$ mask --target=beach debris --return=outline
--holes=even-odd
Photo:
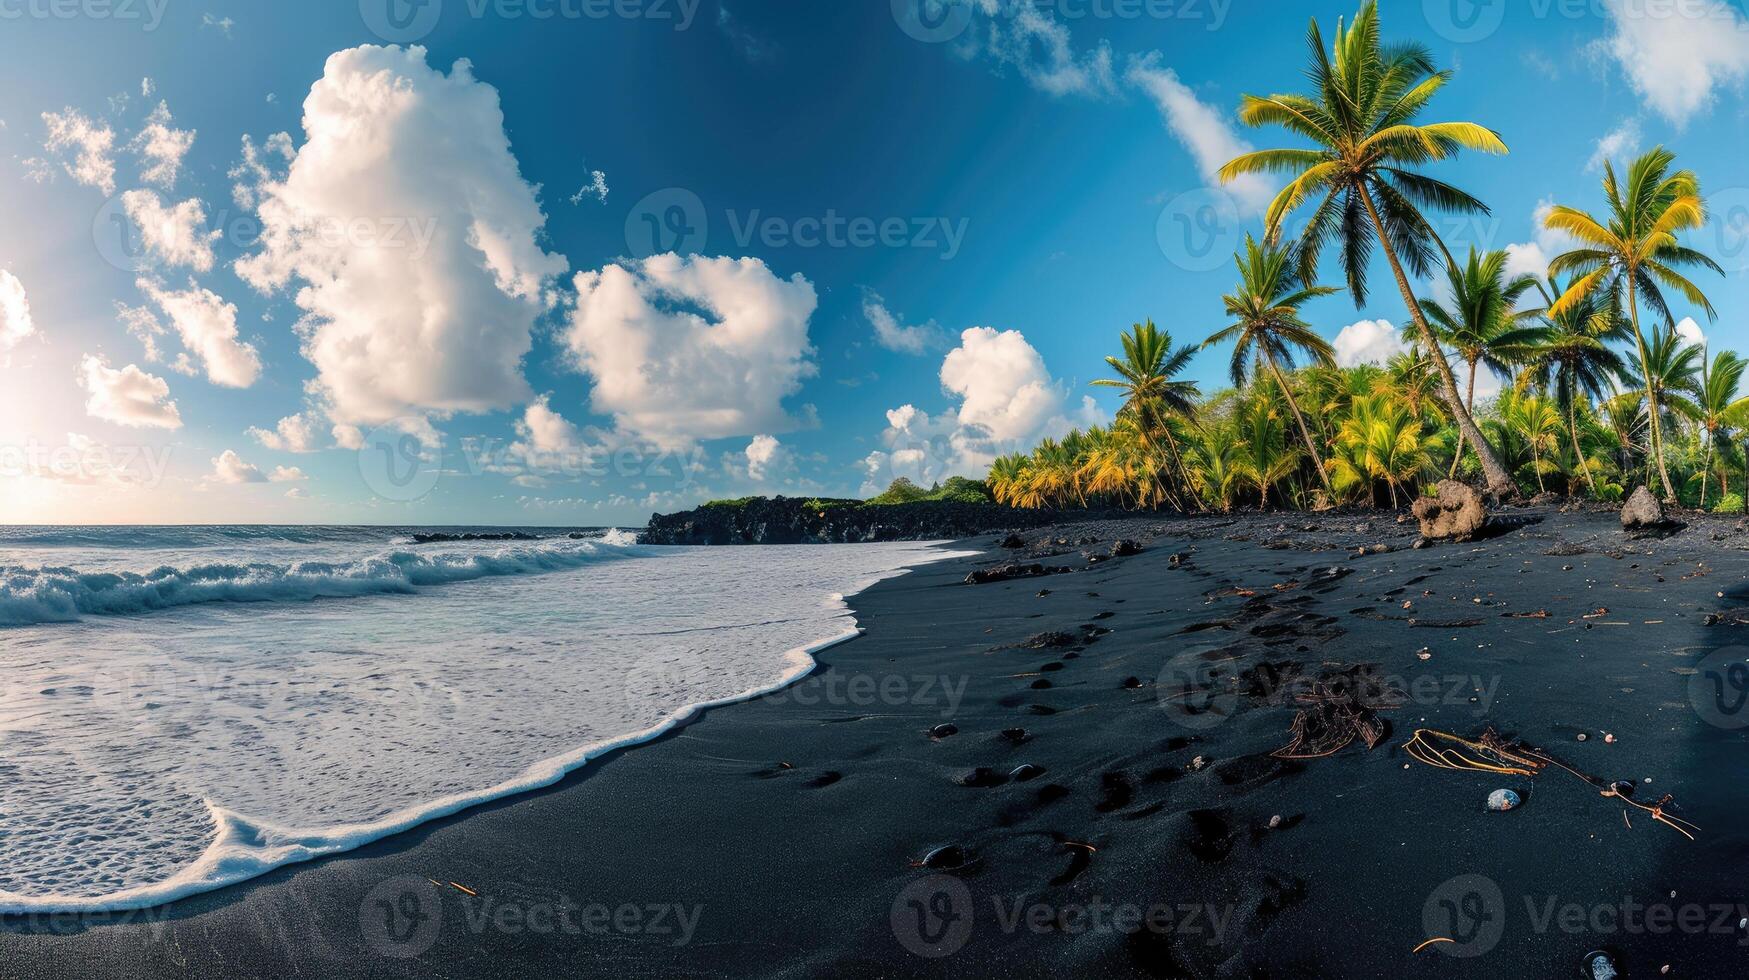
[[[1584,773],[1539,750],[1519,745],[1502,737],[1490,727],[1474,740],[1431,729],[1418,729],[1403,748],[1411,758],[1433,767],[1453,770],[1533,777],[1552,765],[1595,787],[1602,787],[1600,792],[1603,797],[1616,799],[1651,816],[1653,820],[1665,824],[1692,841],[1701,829],[1668,811],[1674,804],[1674,796],[1667,794],[1653,804],[1640,803],[1617,789],[1617,785]]]
[[[1127,557],[1140,554],[1144,550],[1141,544],[1131,539],[1120,539],[1113,543],[1109,552],[1109,557],[1116,558]]]
[[[1193,771],[1200,771],[1206,767],[1208,763],[1204,756],[1200,755],[1194,757],[1190,764],[1189,768]]]
[[[1496,812],[1505,812],[1517,808],[1521,803],[1521,798],[1517,793],[1509,789],[1502,788],[1492,791],[1487,798],[1486,805],[1488,810]]]
[[[1431,946],[1442,943],[1456,943],[1454,939],[1447,937],[1436,937],[1427,940],[1415,947],[1411,954],[1417,954]]]
[[[471,897],[477,897],[479,893],[474,890],[450,880],[449,885]]]
[[[1605,733],[1604,738],[1604,742],[1607,744],[1614,744],[1617,740],[1615,736],[1611,733]]]
[[[1708,627],[1717,625],[1736,626],[1749,625],[1749,608],[1734,608],[1707,614],[1702,623]]]
[[[1432,654],[1429,649],[1425,647],[1418,651],[1416,655],[1420,660],[1425,661],[1432,659]]]
[[[1481,530],[1488,518],[1480,496],[1473,488],[1453,480],[1443,480],[1438,483],[1435,496],[1418,499],[1411,510],[1419,522],[1422,538],[1429,540],[1468,540]]]
[[[1018,745],[1028,740],[1029,734],[1025,728],[1009,728],[1001,732],[1002,737],[1014,745]]]
[[[1582,742],[1586,741],[1588,738],[1587,734],[1583,732],[1577,734],[1576,740]]]
[[[1303,706],[1297,711],[1289,729],[1291,738],[1288,744],[1270,753],[1278,759],[1309,759],[1329,757],[1360,738],[1370,751],[1388,735],[1388,725],[1376,712],[1401,707],[1404,697],[1369,666],[1354,666],[1328,673],[1296,692],[1295,701]]]
[[[1067,567],[1046,566],[1040,563],[1007,564],[988,569],[973,570],[965,579],[965,584],[988,584],[1032,577],[1039,577],[1067,573],[1073,570]]]
[[[1648,488],[1643,485],[1633,491],[1621,512],[1621,522],[1624,529],[1656,528],[1664,524],[1665,518],[1662,506]]]
[[[1009,778],[1021,782],[1027,781],[1044,775],[1046,770],[1042,767],[1028,763],[1017,767],[1009,773]]]
[[[948,723],[944,723],[931,728],[928,733],[931,738],[938,740],[953,736],[959,731],[955,725]]]
[[[999,542],[998,547],[1011,550],[1024,548],[1028,545],[1026,539],[1019,534],[1011,532]]]
[[[1277,814],[1272,816],[1268,822],[1268,828],[1272,830],[1279,829],[1283,821],[1281,815]]]

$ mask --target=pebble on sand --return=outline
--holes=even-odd
[[[1487,801],[1487,808],[1492,811],[1503,812],[1517,808],[1520,804],[1520,797],[1514,791],[1507,789],[1498,789],[1489,794]]]

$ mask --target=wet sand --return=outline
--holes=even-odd
[[[1613,516],[1525,509],[1497,537],[1412,550],[1415,528],[1388,515],[1139,521],[1034,531],[1018,552],[975,538],[983,557],[940,563],[883,583],[851,600],[866,636],[823,653],[813,676],[780,694],[711,711],[660,740],[592,763],[551,789],[499,802],[363,848],[147,913],[0,921],[0,977],[851,976],[1568,977],[1592,947],[1619,948],[1627,977],[1749,976],[1749,832],[1745,832],[1749,671],[1741,671],[1749,626],[1707,617],[1748,603],[1749,537],[1733,520],[1703,519],[1668,539],[1628,539]],[[1420,727],[1472,737],[1491,727],[1604,780],[1633,779],[1641,803],[1671,793],[1701,834],[1694,842],[1555,768],[1532,777],[1445,771],[1414,762],[1401,746]],[[1278,759],[1306,681],[1360,668],[1381,680],[1383,740],[1307,761]],[[1069,571],[979,586],[964,577],[1016,556]],[[1521,794],[1518,810],[1491,814],[1482,801],[1496,787]],[[1142,554],[1088,563],[1121,536],[1141,542]]]

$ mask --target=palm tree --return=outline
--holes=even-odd
[[[1189,364],[1197,348],[1189,344],[1174,351],[1170,334],[1157,328],[1151,319],[1142,324],[1133,325],[1130,332],[1122,335],[1123,358],[1107,357],[1106,361],[1119,376],[1115,379],[1100,379],[1090,383],[1095,386],[1116,388],[1123,392],[1126,400],[1119,413],[1138,418],[1144,440],[1153,449],[1156,432],[1164,434],[1180,477],[1188,487],[1189,481],[1176,440],[1167,421],[1170,415],[1192,418],[1199,392],[1196,382],[1174,380]]]
[[[1374,391],[1390,391],[1402,398],[1411,411],[1420,416],[1432,416],[1443,425],[1443,415],[1437,404],[1437,377],[1426,358],[1417,351],[1408,351],[1392,356],[1385,366],[1385,376],[1379,379]]]
[[[1204,498],[1225,513],[1230,512],[1242,477],[1239,440],[1232,427],[1225,424],[1205,427],[1189,451],[1193,461],[1192,474],[1197,488]]]
[[[1020,506],[1018,501],[1025,478],[1028,458],[1021,454],[1007,454],[999,457],[992,463],[988,479],[992,494],[997,503],[1009,506]]]
[[[1525,354],[1525,369],[1518,383],[1531,383],[1545,391],[1552,391],[1558,408],[1566,419],[1576,460],[1586,459],[1578,437],[1577,404],[1582,398],[1596,401],[1602,398],[1611,378],[1625,376],[1626,365],[1608,343],[1623,337],[1625,329],[1618,310],[1605,301],[1603,294],[1594,290],[1563,309],[1553,309],[1554,298],[1566,292],[1552,276],[1545,286],[1538,284],[1552,308],[1543,313],[1543,324]],[[1584,467],[1584,476],[1594,492],[1597,488],[1590,467]]]
[[[1343,423],[1338,439],[1338,455],[1335,468],[1338,487],[1344,490],[1371,488],[1374,481],[1384,481],[1388,486],[1393,508],[1398,504],[1398,491],[1426,470],[1431,463],[1429,451],[1436,438],[1425,434],[1421,422],[1404,403],[1388,394],[1380,393],[1357,399]]]
[[[1503,374],[1508,373],[1508,361],[1521,357],[1534,334],[1518,325],[1539,311],[1517,309],[1520,299],[1537,285],[1535,278],[1524,274],[1507,281],[1506,266],[1509,254],[1502,250],[1480,253],[1471,245],[1466,263],[1461,267],[1454,262],[1446,267],[1451,307],[1430,298],[1420,303],[1440,342],[1452,348],[1467,366],[1465,407],[1473,416],[1476,378],[1479,363]],[[1463,451],[1462,432],[1451,467],[1454,475]]]
[[[1340,241],[1350,294],[1359,308],[1367,299],[1367,269],[1375,243],[1383,249],[1426,353],[1439,373],[1444,397],[1463,437],[1475,448],[1491,491],[1507,496],[1515,492],[1515,484],[1481,434],[1459,396],[1455,377],[1413,293],[1410,275],[1427,279],[1443,246],[1420,207],[1461,214],[1488,214],[1485,204],[1455,187],[1417,172],[1414,168],[1452,157],[1464,148],[1504,155],[1508,148],[1495,132],[1473,122],[1413,123],[1452,76],[1435,68],[1429,51],[1421,45],[1383,45],[1376,0],[1366,0],[1351,26],[1338,25],[1335,43],[1328,54],[1315,19],[1307,34],[1313,60],[1308,71],[1316,95],[1244,96],[1239,115],[1248,126],[1279,125],[1313,142],[1317,148],[1266,150],[1245,154],[1227,163],[1219,173],[1224,182],[1249,174],[1286,173],[1294,178],[1272,203],[1266,216],[1269,241],[1279,240],[1285,217],[1313,197],[1322,197],[1296,247],[1303,281],[1314,281],[1319,254],[1327,242]]]
[[[1281,389],[1326,492],[1330,491],[1329,476],[1281,364],[1294,368],[1296,348],[1322,366],[1334,366],[1334,349],[1299,316],[1300,307],[1310,300],[1339,292],[1335,288],[1302,282],[1292,265],[1288,248],[1261,246],[1248,234],[1244,253],[1234,257],[1242,281],[1235,292],[1223,297],[1227,314],[1237,320],[1205,340],[1203,348],[1236,340],[1229,373],[1235,385],[1243,387],[1253,363],[1266,366]]]
[[[1701,413],[1695,397],[1700,391],[1699,377],[1703,363],[1702,349],[1697,345],[1687,344],[1676,330],[1654,326],[1650,340],[1643,349],[1644,369],[1643,386],[1631,392],[1645,401],[1649,428],[1654,437],[1650,452],[1660,473],[1667,474],[1667,466],[1661,452],[1664,443],[1655,436],[1665,428],[1679,425],[1681,419],[1697,420]]]
[[[1649,348],[1641,328],[1639,307],[1642,301],[1668,327],[1676,322],[1662,293],[1665,288],[1676,290],[1713,319],[1716,315],[1708,298],[1680,270],[1698,267],[1724,272],[1710,257],[1679,243],[1676,233],[1703,227],[1707,216],[1698,180],[1690,170],[1671,172],[1675,156],[1661,146],[1639,157],[1629,169],[1626,188],[1619,186],[1613,165],[1606,163],[1603,184],[1609,209],[1607,223],[1573,207],[1555,206],[1545,220],[1546,226],[1577,238],[1579,247],[1552,260],[1550,274],[1578,273],[1578,277],[1556,303],[1553,311],[1559,313],[1594,291],[1603,290],[1617,306],[1628,311],[1643,375],[1650,398],[1651,449],[1667,501],[1675,501],[1675,492],[1663,457],[1661,411],[1650,377]]]
[[[1546,492],[1543,476],[1557,468],[1553,461],[1545,461],[1544,456],[1555,453],[1561,428],[1560,416],[1548,401],[1533,395],[1514,390],[1502,394],[1499,403],[1497,424],[1503,433],[1515,442],[1521,442],[1530,456],[1528,464],[1537,483],[1539,492]]]
[[[1235,423],[1240,437],[1235,469],[1242,479],[1259,491],[1261,509],[1267,509],[1270,488],[1286,479],[1295,471],[1299,462],[1297,451],[1288,448],[1285,428],[1267,396],[1256,397],[1240,407]]]
[[[1719,353],[1709,366],[1704,364],[1698,395],[1699,421],[1705,440],[1705,462],[1701,471],[1700,506],[1705,510],[1707,479],[1711,473],[1714,447],[1722,440],[1727,443],[1749,414],[1749,398],[1738,394],[1742,378],[1749,363],[1729,351]]]

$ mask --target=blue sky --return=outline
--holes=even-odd
[[[1207,172],[1238,148],[1293,144],[1283,133],[1242,131],[1232,116],[1241,92],[1298,89],[1309,17],[1330,29],[1354,4],[1240,0],[981,0],[928,21],[887,0],[444,0],[275,5],[171,0],[0,1],[0,311],[0,521],[639,524],[651,512],[741,493],[852,494],[902,473],[921,480],[978,470],[992,453],[1110,415],[1116,403],[1088,387],[1123,328],[1150,317],[1184,343],[1214,332],[1233,273],[1225,257],[1256,218],[1262,187],[1211,191]],[[1709,285],[1721,318],[1698,326],[1716,346],[1739,346],[1749,170],[1741,156],[1749,19],[1739,7],[1688,0],[1385,0],[1386,35],[1425,42],[1458,75],[1432,115],[1483,122],[1501,132],[1513,154],[1453,161],[1440,174],[1490,203],[1492,218],[1440,226],[1452,247],[1512,248],[1525,269],[1561,249],[1534,220],[1545,202],[1597,207],[1598,159],[1665,142],[1702,177],[1716,220],[1696,241],[1734,271]],[[1366,309],[1339,295],[1308,311],[1350,359],[1381,356],[1403,311],[1394,290],[1378,289]],[[1227,352],[1208,350],[1193,371],[1210,389],[1221,384]]]

